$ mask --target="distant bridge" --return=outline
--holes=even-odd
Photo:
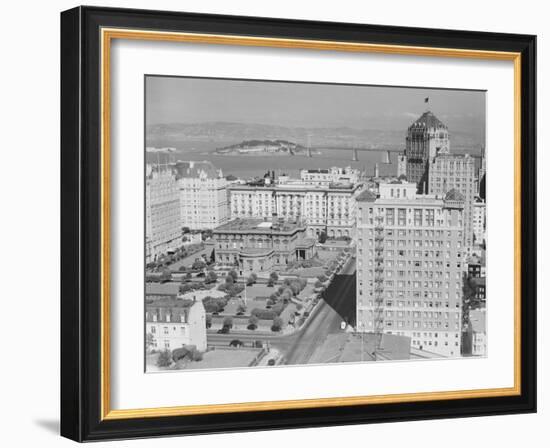
[[[370,148],[353,148],[341,146],[317,146],[309,147],[308,145],[307,152],[307,157],[313,157],[312,150],[334,150],[351,151],[351,161],[359,161],[358,153],[359,151],[366,152],[379,152],[386,153],[386,159],[384,163],[391,163],[391,153],[402,153],[404,149]]]

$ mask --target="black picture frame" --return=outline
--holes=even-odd
[[[526,35],[293,20],[91,7],[78,7],[61,13],[61,323],[61,436],[80,441],[306,427],[536,412],[536,300],[537,296],[536,163],[536,36]],[[410,46],[515,52],[521,53],[521,343],[521,394],[514,396],[280,410],[105,420],[101,420],[101,264],[100,241],[101,229],[100,76],[100,31],[101,27],[190,32],[275,38],[356,42]]]

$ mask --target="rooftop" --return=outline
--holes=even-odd
[[[178,161],[175,165],[176,170],[178,178],[198,178],[202,174],[209,178],[216,179],[220,177],[220,171],[209,161]]]
[[[447,128],[431,111],[426,111],[414,122],[411,124],[410,128],[422,127],[423,128]]]
[[[273,223],[265,220],[252,218],[242,219],[237,218],[214,229],[214,234],[219,233],[233,232],[254,233],[264,233],[292,232],[303,227],[300,223],[287,221],[281,222],[281,221]]]
[[[199,303],[201,307],[203,302],[185,299],[179,299],[163,298],[154,300],[146,301],[146,321],[151,322],[155,321],[154,316],[156,317],[156,322],[187,322],[191,308]]]

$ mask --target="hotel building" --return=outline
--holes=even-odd
[[[429,161],[429,182],[428,193],[432,195],[443,197],[453,189],[460,192],[464,197],[465,202],[464,207],[464,245],[468,248],[473,247],[473,207],[476,190],[475,162],[474,158],[468,155],[462,155],[440,154]]]
[[[408,129],[407,133],[405,154],[406,158],[406,172],[407,180],[417,184],[419,192],[426,192],[428,181],[428,162],[437,155],[449,153],[450,149],[449,135],[447,127],[430,111],[426,111],[422,116],[417,119]]]
[[[284,220],[297,220],[306,223],[308,236],[315,237],[325,231],[329,237],[353,237],[355,228],[355,220],[356,206],[355,197],[358,191],[358,185],[347,183],[331,183],[327,186],[307,184],[301,181],[288,181],[284,183],[260,185],[233,185],[229,187],[230,201],[230,214],[232,219],[260,218],[266,220],[271,220],[273,215]]]
[[[248,275],[252,273],[258,274],[262,272],[270,273],[273,269],[284,268],[289,264],[298,260],[309,259],[315,255],[315,240],[306,236],[306,226],[298,222],[280,221],[273,222],[260,219],[236,219],[214,229],[213,233],[216,261],[228,265],[238,266],[239,275]]]
[[[195,230],[212,229],[228,221],[227,181],[223,176],[221,170],[217,170],[210,161],[178,161],[175,166],[177,173],[177,182],[180,198],[180,204],[181,226]]]
[[[205,351],[207,347],[206,328],[206,316],[204,307],[201,300],[193,300],[177,299],[168,297],[151,300],[146,298],[146,333],[150,339],[150,349],[157,350],[172,350],[185,346],[194,345],[198,351]]]
[[[462,313],[462,277],[463,265],[462,254],[464,197],[454,189],[442,199],[431,195],[417,195],[415,183],[397,182],[380,184],[378,195],[368,190],[358,195],[357,238],[357,323],[359,331],[392,334],[410,337],[412,348],[451,357],[460,355],[460,344]]]
[[[181,245],[180,204],[175,172],[171,166],[157,166],[147,165],[145,188],[146,230],[146,263],[151,262],[171,248]]]

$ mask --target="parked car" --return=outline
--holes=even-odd
[[[232,340],[229,344],[229,346],[236,347],[242,347],[244,344],[241,340],[235,339],[236,340]]]

